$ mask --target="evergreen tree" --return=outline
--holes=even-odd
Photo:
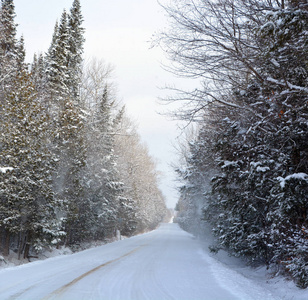
[[[67,14],[65,10],[64,10],[61,17],[59,25],[56,23],[54,30],[52,41],[51,45],[48,51],[46,58],[47,67],[46,72],[49,91],[52,101],[56,103],[57,106],[63,108],[63,105],[66,98],[69,97],[68,81],[69,75],[68,76],[67,58],[67,54],[69,50],[68,39],[69,37],[67,19]]]
[[[83,35],[83,31],[78,24],[81,24],[82,20],[79,2],[75,1],[72,11],[74,16],[68,15],[65,10],[62,14],[59,24],[56,23],[51,44],[46,57],[46,79],[48,90],[47,98],[50,98],[46,103],[53,118],[54,137],[53,144],[53,150],[58,158],[57,169],[54,178],[54,189],[58,198],[66,204],[67,210],[63,214],[65,218],[65,230],[67,233],[66,244],[73,244],[81,240],[86,236],[85,227],[86,218],[85,215],[89,209],[86,202],[84,192],[83,171],[84,173],[86,146],[85,148],[84,117],[79,106],[79,101],[77,92],[80,88],[80,72],[82,60],[81,58]],[[37,61],[34,66],[38,75],[40,74],[42,66],[42,61]],[[37,82],[44,87],[44,82]]]
[[[81,65],[83,61],[82,55],[83,55],[84,33],[84,28],[82,28],[83,18],[81,12],[80,0],[74,0],[72,7],[68,16],[68,21],[69,35],[68,42],[69,44],[68,59],[67,63],[68,65],[69,85],[70,93],[76,101],[79,99],[79,92],[81,81],[82,74],[82,70]]]
[[[64,224],[67,235],[65,243],[70,245],[80,241],[83,234],[83,229],[84,223],[83,214],[87,212],[83,202],[85,198],[84,191],[84,184],[82,180],[85,163],[85,155],[84,124],[81,111],[76,107],[72,101],[67,100],[63,109],[60,114],[58,124],[53,142],[53,150],[57,158],[56,171],[53,180],[53,189],[58,200],[64,203],[66,208],[61,215],[65,220]]]
[[[2,115],[1,122],[1,133],[0,165],[12,168],[11,172],[4,173],[1,177],[1,225],[13,238],[19,236],[19,254],[24,253],[24,257],[28,256],[31,246],[40,251],[41,245],[48,246],[61,235],[60,227],[55,218],[58,205],[55,201],[52,189],[53,156],[48,148],[48,118],[38,101],[28,74],[23,73],[14,80],[14,89],[1,106]]]
[[[8,56],[13,59],[16,54],[16,45],[17,43],[16,36],[17,28],[16,30],[17,25],[16,25],[14,20],[16,15],[15,14],[15,7],[13,1],[14,0],[2,0],[1,3],[1,12],[0,16],[1,32],[1,42],[0,53],[2,58]]]
[[[42,53],[38,54],[40,55],[34,54],[33,61],[31,65],[31,78],[42,104],[44,104],[44,107],[45,105],[48,112],[49,108],[46,101],[47,95],[47,81],[45,71],[45,61],[44,57]]]
[[[17,58],[16,60],[17,52],[16,25],[14,20],[15,18],[15,8],[13,0],[2,0],[1,4],[0,17],[0,82],[2,89],[6,88],[9,89],[12,83],[13,78],[16,76],[17,68]]]
[[[111,97],[107,85],[100,92],[99,98],[93,107],[93,113],[91,122],[89,124],[88,134],[89,134],[87,143],[88,147],[87,157],[88,177],[88,193],[91,203],[93,203],[92,213],[96,215],[95,227],[91,229],[96,228],[95,233],[97,238],[101,238],[114,236],[118,225],[118,217],[117,215],[121,185],[117,177],[116,160],[114,153],[114,139],[115,127],[113,114],[115,109],[115,104]]]
[[[71,97],[74,101],[78,101],[81,81],[81,72],[82,70],[81,65],[83,60],[82,56],[83,52],[84,36],[84,30],[82,27],[83,18],[81,12],[80,0],[75,0],[69,14],[64,11],[61,17],[59,24],[56,24],[55,27],[51,45],[47,54],[47,77],[50,84],[51,94],[60,96],[63,95]]]
[[[22,35],[20,39],[17,43],[17,50],[16,48],[17,53],[16,57],[17,67],[18,72],[20,72],[20,73],[26,70],[28,70],[28,66],[25,62],[25,58],[26,54],[24,46],[24,39]]]

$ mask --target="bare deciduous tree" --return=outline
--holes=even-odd
[[[209,104],[226,106],[248,110],[247,106],[234,100],[231,92],[235,87],[239,90],[245,91],[252,78],[262,85],[268,85],[268,78],[262,71],[264,61],[260,58],[264,56],[264,40],[260,39],[260,29],[264,25],[266,14],[285,7],[285,2],[265,0],[259,1],[251,0],[247,1],[241,0],[179,0],[163,6],[170,19],[170,26],[169,30],[160,34],[157,41],[169,58],[171,64],[165,68],[179,76],[200,79],[200,85],[191,91],[173,88],[176,96],[166,100],[181,100],[183,104],[183,110],[174,114],[179,117],[190,120],[202,115]],[[293,0],[290,4],[295,5]]]

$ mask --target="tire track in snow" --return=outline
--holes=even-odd
[[[33,285],[13,295],[8,299],[12,300],[16,299],[21,296],[23,296],[21,295],[28,291],[37,286],[37,284],[36,284],[34,285]]]
[[[54,277],[54,275],[51,275],[46,278],[47,277],[45,277],[36,283],[36,284],[29,286],[26,288],[10,296],[6,299],[13,300],[17,299],[25,293],[35,288],[44,282],[45,282]],[[0,291],[0,298],[3,292],[11,290],[14,288],[18,287],[24,283],[25,283],[29,280],[27,279],[25,279],[14,284],[1,290]],[[2,299],[1,297],[0,299]]]
[[[96,267],[85,273],[79,276],[70,282],[64,285],[58,289],[54,291],[50,294],[42,299],[43,300],[47,300],[52,299],[55,297],[57,297],[64,293],[65,293],[65,291],[84,278],[89,275],[104,267],[120,260],[136,252],[141,248],[145,246],[146,245],[141,245],[133,250],[115,259],[109,261]]]

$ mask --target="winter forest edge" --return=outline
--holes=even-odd
[[[13,0],[2,0],[0,14],[0,203],[0,254],[6,257],[12,252],[16,253],[20,259],[30,257],[43,250],[65,246],[77,251],[83,243],[113,239],[119,231],[122,235],[129,236],[154,229],[168,214],[163,196],[158,187],[159,175],[155,168],[155,163],[149,155],[147,149],[141,142],[134,124],[125,114],[125,109],[118,101],[109,75],[112,70],[104,63],[94,59],[86,64],[83,60],[84,28],[82,26],[83,19],[79,0],[74,0],[69,12],[63,11],[60,21],[55,24],[50,46],[46,54],[35,55],[31,64],[26,63],[23,37],[17,40],[17,25],[14,21],[15,11]]]
[[[161,34],[157,40],[173,63],[169,70],[179,76],[197,79],[200,85],[193,90],[172,89],[178,94],[166,101],[186,103],[173,113],[175,117],[193,124],[194,129],[187,133],[186,139],[180,147],[181,159],[176,170],[181,181],[180,198],[176,208],[178,212],[176,220],[183,229],[203,237],[209,226],[217,240],[210,249],[214,252],[223,249],[236,256],[244,258],[251,266],[267,265],[273,275],[281,274],[293,279],[300,288],[308,287],[308,102],[308,1],[232,0],[180,0],[164,7],[171,21],[170,30]]]

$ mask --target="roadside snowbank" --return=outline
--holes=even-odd
[[[203,242],[203,251],[200,253],[205,260],[211,260],[210,263],[213,269],[213,273],[216,278],[222,282],[228,281],[228,286],[235,292],[243,288],[246,283],[248,286],[250,281],[254,282],[254,290],[253,290],[255,299],[260,299],[257,294],[261,291],[268,291],[270,295],[275,295],[273,299],[294,300],[308,300],[308,289],[301,289],[297,287],[293,281],[281,276],[274,276],[271,270],[267,270],[266,266],[254,267],[247,266],[247,265],[242,259],[230,256],[227,252],[221,250],[216,254],[208,254],[208,242]],[[243,277],[248,280],[243,280]],[[233,282],[233,285],[229,284]]]

